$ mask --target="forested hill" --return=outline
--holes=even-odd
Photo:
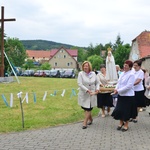
[[[45,50],[56,49],[54,48],[58,49],[63,46],[64,48],[69,49],[72,47],[76,47],[75,46],[61,43],[53,42],[54,41],[39,40],[21,40],[21,41],[23,44],[25,48],[25,49],[32,50]]]

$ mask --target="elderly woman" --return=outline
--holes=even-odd
[[[140,60],[138,60],[133,63],[133,64],[135,79],[134,87],[135,95],[135,99],[137,107],[137,112],[139,112],[140,108],[145,107],[145,102],[144,91],[145,93],[143,83],[144,77],[144,73],[142,69],[141,68],[142,61]],[[138,113],[136,117],[131,119],[130,121],[133,121],[135,124],[138,120]]]
[[[107,113],[109,116],[110,108],[111,107],[113,107],[113,100],[111,94],[110,96],[110,91],[103,91],[105,92],[100,91],[97,96],[97,107],[100,108],[101,108],[102,112],[102,116],[104,119],[105,115],[105,107],[107,107]],[[100,82],[100,87],[103,87],[108,84],[108,82],[106,78],[106,68],[104,64],[101,64],[100,67],[100,73],[97,74],[97,76]]]
[[[91,110],[92,112],[93,107],[97,106],[97,95],[96,95],[99,91],[99,81],[95,73],[95,72],[92,71],[92,67],[90,62],[86,61],[82,63],[82,70],[78,75],[78,80],[77,80],[79,88],[78,101],[78,103],[84,111],[85,115],[84,122],[83,120],[83,125],[82,129],[86,129],[87,127],[87,125],[91,125],[93,120],[92,117]]]
[[[149,76],[145,82],[145,87],[146,89],[145,93],[144,93],[147,99],[146,107],[147,106],[149,106],[147,109],[147,110],[150,116],[150,77]]]
[[[117,128],[117,130],[122,130],[124,132],[128,130],[128,123],[131,116],[134,117],[137,115],[136,112],[137,110],[135,106],[134,107],[135,102],[134,98],[135,94],[134,93],[134,89],[135,77],[133,72],[132,69],[133,64],[132,61],[128,60],[127,59],[124,63],[124,71],[121,75],[116,86],[115,91],[114,89],[114,94],[117,94],[118,92],[118,99],[117,104],[112,114],[113,118],[117,120],[120,120],[119,124]]]

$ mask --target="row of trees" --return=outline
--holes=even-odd
[[[104,63],[105,65],[105,61],[107,54],[107,49],[110,48],[112,49],[112,51],[116,64],[120,65],[121,69],[123,66],[124,61],[128,59],[129,57],[130,50],[131,48],[130,44],[123,44],[123,41],[121,41],[121,38],[119,34],[116,39],[116,42],[113,44],[110,42],[104,45],[100,43],[95,46],[92,45],[94,44],[90,44],[86,51],[85,49],[79,48],[78,51],[78,60],[79,62],[83,62],[83,61],[87,60],[91,62],[94,69],[100,70],[99,69],[100,64]]]

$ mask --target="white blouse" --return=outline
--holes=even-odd
[[[141,79],[140,83],[138,83],[138,84],[134,86],[134,91],[143,91],[144,90],[143,83],[144,76],[144,72],[140,69],[140,70],[134,72],[135,78],[135,82],[137,79]]]
[[[122,96],[132,96],[136,95],[134,93],[134,88],[135,78],[134,74],[132,70],[127,71],[129,72],[123,72],[120,77],[116,86],[116,88],[118,92],[119,95]]]

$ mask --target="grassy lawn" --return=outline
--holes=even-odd
[[[46,128],[51,126],[55,126],[63,124],[71,123],[83,120],[84,116],[83,111],[80,107],[77,102],[77,96],[78,90],[77,79],[71,79],[53,78],[31,77],[19,77],[20,84],[18,84],[14,77],[15,82],[9,83],[0,83],[0,95],[1,93],[0,102],[0,133],[4,133],[18,131],[28,130],[42,128]],[[23,103],[24,119],[24,129],[22,126],[22,120],[20,104],[20,100],[17,96],[17,93],[21,91],[22,93],[22,101],[27,93],[28,93],[28,99],[29,103],[26,103],[25,99]],[[10,104],[10,94],[13,93],[13,107],[7,107],[3,100],[2,95],[4,95],[8,104]],[[93,111],[93,115],[97,115],[99,110],[96,107]],[[45,100],[43,100],[43,96],[47,90],[47,95]],[[63,97],[61,95],[65,88],[65,93]],[[53,97],[54,92],[57,94]]]

